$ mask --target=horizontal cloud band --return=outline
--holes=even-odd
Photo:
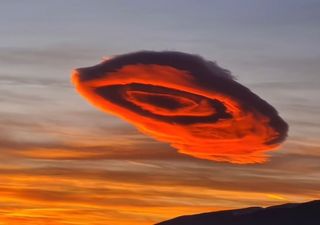
[[[73,73],[72,80],[78,91],[91,103],[105,111],[116,115],[135,125],[141,131],[161,141],[168,142],[180,152],[191,155],[195,157],[218,161],[225,161],[237,163],[244,163],[263,162],[266,158],[264,153],[277,147],[286,137],[288,128],[287,124],[279,117],[277,112],[273,107],[253,93],[249,89],[234,81],[229,71],[221,68],[211,61],[207,61],[198,56],[179,52],[163,52],[143,51],[114,57],[92,67],[76,69]]]

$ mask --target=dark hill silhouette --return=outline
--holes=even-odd
[[[320,200],[313,201],[304,203],[292,203],[281,205],[273,206],[265,208],[259,207],[255,207],[240,209],[205,213],[193,215],[183,216],[179,217],[156,224],[154,225],[320,225]]]

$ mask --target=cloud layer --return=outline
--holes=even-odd
[[[114,114],[135,125],[140,131],[153,137],[158,140],[169,143],[180,152],[199,158],[217,161],[226,161],[234,163],[245,163],[264,162],[266,158],[265,152],[276,148],[285,138],[287,134],[288,126],[279,116],[275,109],[248,89],[235,81],[229,71],[221,68],[214,63],[195,55],[177,52],[161,52],[143,51],[114,57],[92,67],[78,69],[73,72],[72,80],[80,94],[93,104],[106,112]]]

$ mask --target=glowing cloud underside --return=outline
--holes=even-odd
[[[264,162],[267,158],[265,152],[276,148],[286,137],[288,128],[287,124],[279,117],[277,112],[273,107],[253,93],[247,88],[236,82],[228,71],[221,68],[211,61],[207,61],[198,56],[179,52],[163,52],[143,51],[114,57],[92,67],[78,69],[73,72],[72,80],[80,94],[97,107],[109,113],[116,115],[133,124],[142,132],[151,136],[158,140],[169,143],[180,152],[199,158],[217,161],[226,161],[234,163],[247,163]]]

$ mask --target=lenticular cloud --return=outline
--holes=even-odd
[[[80,94],[97,107],[109,113],[116,115],[133,124],[142,132],[151,136],[160,141],[168,142],[180,152],[198,158],[236,163],[252,163],[265,161],[267,157],[264,152],[275,149],[285,138],[287,134],[288,126],[278,115],[277,111],[270,105],[248,89],[235,81],[229,71],[221,68],[214,63],[195,55],[177,52],[165,52],[142,51],[114,57],[92,67],[76,69],[73,73],[72,80]]]

